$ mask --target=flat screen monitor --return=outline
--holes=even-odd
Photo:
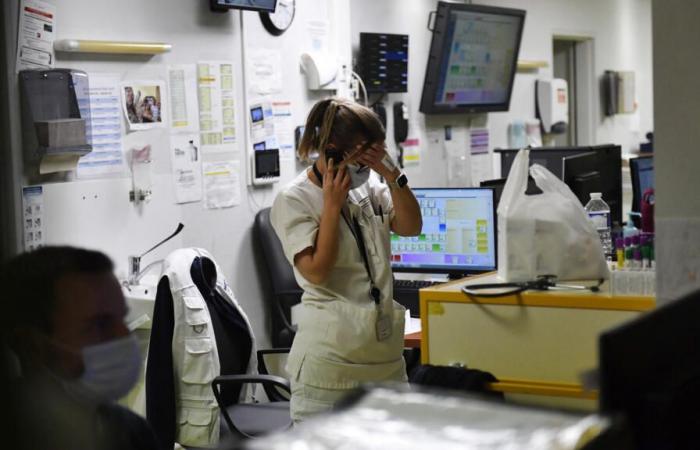
[[[508,111],[526,11],[478,5],[438,2],[429,56],[427,64],[420,107],[420,111],[427,114],[464,113],[491,111]]]
[[[236,9],[257,11],[270,12],[275,12],[277,0],[210,0],[210,9],[213,11],[217,11],[222,12],[231,9]]]
[[[501,178],[499,179],[485,180],[480,183],[480,187],[485,187],[490,188],[494,190],[494,203],[497,210],[503,190],[503,189],[507,180],[506,178]],[[535,195],[543,192],[538,188],[533,179],[530,176],[528,179],[528,185],[526,191],[526,195]]]
[[[599,165],[598,153],[590,152],[569,156],[563,157],[563,179],[582,204],[586,205],[590,199],[590,192],[602,192],[604,185]]]
[[[470,274],[496,270],[497,266],[495,205],[493,198],[493,190],[489,188],[413,188],[413,192],[420,205],[423,223],[421,235],[413,237],[404,237],[391,233],[392,270],[402,272],[445,273],[456,275]]]
[[[537,163],[545,167],[556,176],[566,182],[565,167],[565,158],[588,153],[593,153],[597,154],[596,170],[599,174],[600,182],[598,189],[590,192],[601,192],[604,200],[611,208],[612,223],[622,224],[622,170],[621,147],[613,144],[606,145],[573,147],[553,147],[530,149],[530,165]],[[501,176],[507,178],[516,155],[519,149],[499,149],[495,151],[501,155]],[[583,206],[588,202],[590,191],[585,196],[579,197]],[[572,190],[583,188],[569,185]]]
[[[680,299],[676,299],[633,320],[602,333],[599,338],[600,404],[601,412],[612,415],[624,414],[635,436],[635,449],[689,449],[698,447],[698,431],[700,424],[698,409],[700,402],[700,328],[697,323],[700,316],[700,292],[696,291]]]
[[[640,213],[642,196],[647,189],[654,188],[654,164],[653,157],[649,156],[650,157],[642,157],[634,158],[629,160],[633,193],[632,210]]]

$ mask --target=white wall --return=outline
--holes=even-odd
[[[614,142],[622,145],[624,150],[636,149],[646,132],[653,129],[653,116],[651,46],[651,0],[592,0],[588,1],[564,0],[487,0],[478,4],[526,9],[527,13],[519,58],[525,60],[542,60],[548,62],[549,66],[534,73],[517,73],[509,112],[487,114],[492,148],[507,148],[507,127],[512,120],[534,118],[534,82],[538,77],[552,77],[552,39],[554,35],[565,35],[594,38],[595,76],[600,77],[604,70],[633,70],[636,74],[636,92],[639,105],[638,115],[620,115],[606,119],[596,110],[594,137],[596,143]],[[436,9],[436,1],[418,0],[353,0],[351,17],[353,46],[358,49],[360,32],[380,32],[409,34],[409,86],[407,94],[391,94],[385,102],[389,106],[398,99],[410,103],[411,115],[429,130],[441,127],[445,123],[466,123],[470,118],[466,115],[454,117],[425,117],[418,110],[431,36],[426,27],[429,11]],[[425,148],[425,157],[421,167],[408,170],[412,185],[439,185],[446,176],[444,156],[439,147]],[[594,104],[599,105],[597,90]]]
[[[245,120],[241,42],[247,50],[258,47],[278,49],[282,55],[283,97],[293,102],[294,125],[302,125],[309,107],[326,93],[309,93],[297,62],[309,39],[306,25],[309,20],[329,20],[333,44],[341,60],[350,60],[351,40],[356,47],[359,31],[380,31],[410,34],[409,95],[390,95],[388,106],[396,99],[408,100],[412,116],[421,127],[440,129],[440,124],[484,120],[487,116],[427,118],[417,113],[430,38],[426,25],[429,10],[434,9],[434,0],[297,0],[297,14],[290,30],[280,37],[271,37],[262,27],[256,13],[242,13],[211,14],[205,0],[124,0],[117,2],[86,0],[57,0],[57,38],[163,41],[173,44],[172,53],[151,57],[79,55],[60,55],[56,65],[89,71],[118,72],[123,79],[164,78],[163,70],[168,64],[195,63],[202,60],[223,59],[234,61],[238,107],[239,153],[224,156],[240,160],[245,172],[248,165],[244,149]],[[171,192],[154,192],[154,201],[142,212],[137,211],[119,195],[127,196],[125,178],[88,182],[70,182],[50,188],[54,211],[81,211],[69,214],[57,212],[51,242],[95,246],[110,255],[124,273],[127,255],[141,251],[172,230],[179,220],[186,226],[180,238],[146,258],[144,264],[161,257],[177,246],[200,246],[212,251],[249,315],[262,346],[269,342],[268,311],[264,302],[265,286],[258,273],[251,228],[258,206],[269,206],[277,190],[303,167],[293,160],[282,164],[282,181],[273,188],[249,190],[241,176],[242,205],[225,210],[205,210],[201,203],[174,205]],[[641,130],[651,129],[650,0],[539,1],[502,1],[488,2],[497,5],[526,8],[528,12],[520,58],[551,61],[551,34],[577,34],[595,37],[596,75],[606,69],[631,69],[637,72]],[[510,112],[487,115],[493,148],[507,146],[506,131],[509,120],[533,116],[533,84],[536,76],[549,76],[551,68],[541,70],[539,74],[517,74]],[[124,139],[125,150],[133,143],[151,143],[155,156],[156,186],[171,187],[168,134],[162,130],[131,134]],[[425,150],[421,167],[408,170],[413,185],[444,185],[447,163],[439,144]],[[630,118],[618,117],[597,124],[596,135],[599,142],[611,140],[624,144],[637,141],[628,130]],[[92,193],[103,199],[97,210],[81,194]],[[17,143],[12,145],[13,162],[22,158]],[[111,221],[109,215],[126,210],[120,221]],[[10,54],[8,64],[15,64]]]
[[[186,225],[182,235],[145,258],[142,265],[163,257],[174,248],[196,246],[208,249],[221,266],[238,299],[248,314],[261,345],[269,344],[268,311],[264,301],[266,279],[259,274],[252,234],[253,217],[260,207],[269,206],[277,190],[301,169],[294,160],[282,163],[282,181],[273,187],[251,190],[246,186],[247,156],[245,150],[246,113],[244,100],[242,40],[247,51],[253,48],[277,49],[282,57],[283,91],[278,96],[292,101],[295,126],[303,124],[307,112],[313,103],[327,93],[311,93],[306,89],[298,61],[308,39],[306,23],[311,20],[329,20],[331,32],[330,44],[346,62],[350,59],[349,28],[345,19],[349,14],[349,3],[345,0],[299,0],[292,27],[280,37],[273,37],[262,27],[257,13],[232,11],[222,14],[209,12],[208,1],[178,0],[124,0],[117,2],[86,0],[57,0],[57,38],[169,42],[173,48],[170,53],[150,57],[59,54],[55,65],[92,72],[113,72],[121,74],[122,79],[165,79],[165,67],[170,64],[191,64],[205,60],[230,60],[234,62],[237,109],[237,152],[220,156],[204,155],[204,160],[239,159],[242,167],[241,182],[242,202],[240,206],[218,210],[206,210],[201,202],[182,205],[175,205],[172,188],[168,130],[164,129],[130,133],[123,138],[124,151],[137,144],[152,144],[155,177],[153,199],[140,210],[127,201],[129,180],[121,177],[95,181],[71,181],[47,186],[46,217],[56,219],[46,225],[47,243],[89,246],[104,251],[116,261],[118,273],[125,273],[127,256],[143,251],[172,231],[180,220]]]

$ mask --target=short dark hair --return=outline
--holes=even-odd
[[[113,263],[105,254],[97,251],[65,246],[47,246],[36,250],[20,254],[3,263],[0,269],[0,285],[5,292],[3,304],[2,323],[2,333],[9,332],[19,327],[25,327],[37,329],[48,334],[52,332],[52,320],[56,299],[56,282],[66,275],[84,273],[95,274],[113,271]]]

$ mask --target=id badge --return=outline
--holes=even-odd
[[[392,323],[391,316],[387,314],[380,310],[377,310],[377,318],[375,326],[376,330],[376,336],[378,341],[383,341],[387,339],[391,336],[392,332]]]

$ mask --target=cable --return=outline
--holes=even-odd
[[[598,280],[597,285],[593,286],[559,285],[556,282],[556,276],[552,275],[543,275],[532,281],[520,282],[486,283],[469,285],[462,287],[462,292],[471,297],[494,298],[516,295],[528,290],[538,290],[542,291],[549,290],[589,290],[592,292],[599,292],[601,284],[605,281],[602,279]],[[499,289],[498,292],[479,292],[480,290]],[[500,290],[505,288],[507,290]]]
[[[359,83],[362,90],[363,95],[364,99],[364,106],[368,106],[368,96],[367,91],[365,87],[365,85],[362,79],[361,78],[355,71],[351,70],[351,76],[355,77]]]

